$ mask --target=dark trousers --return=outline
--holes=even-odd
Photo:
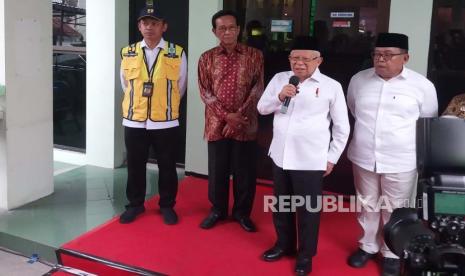
[[[213,206],[212,210],[223,216],[227,216],[229,203],[229,189],[230,175],[233,174],[233,189],[234,203],[232,213],[233,217],[237,218],[244,217],[249,217],[252,210],[256,187],[256,141],[247,141],[243,142],[230,139],[223,139],[221,140],[208,142],[208,177],[209,199]]]
[[[276,203],[275,207],[278,211],[273,213],[273,220],[277,236],[277,245],[285,250],[294,250],[296,247],[296,241],[298,236],[298,254],[302,257],[312,257],[316,254],[317,248],[320,217],[320,212],[309,212],[305,206],[295,208],[297,213],[291,212],[280,212]],[[317,205],[317,197],[322,195],[322,180],[324,171],[284,170],[273,163],[274,189],[274,194],[279,200],[279,196],[291,196],[296,195],[306,197],[305,200],[310,199],[312,209],[315,209]],[[286,208],[291,207],[287,204]]]
[[[178,131],[178,127],[156,130],[149,130],[141,128],[135,128],[125,127],[125,141],[127,153],[127,162],[128,178],[127,182],[126,193],[129,203],[126,207],[136,207],[144,205],[146,190],[146,164],[148,160],[150,147],[153,147],[157,160],[159,170],[158,185],[160,198],[159,205],[162,208],[174,207],[178,188],[178,182],[176,170],[176,155]]]

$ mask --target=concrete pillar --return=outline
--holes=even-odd
[[[0,85],[4,84],[6,88],[0,97],[0,209],[12,209],[53,193],[53,166],[52,151],[53,147],[52,78],[52,1],[39,1],[33,0],[11,1],[0,0]]]
[[[99,1],[86,1],[87,37],[87,104],[86,163],[92,165],[109,168],[113,168],[122,164],[124,147],[121,120],[121,111],[122,91],[119,77],[120,49],[128,44],[129,22],[129,0],[99,0]]]
[[[190,172],[207,175],[208,171],[207,162],[208,164],[207,148],[206,143],[203,138],[204,126],[204,105],[200,98],[197,80],[198,80],[197,73],[198,59],[203,52],[217,45],[217,39],[211,31],[211,18],[218,10],[222,9],[222,0],[191,0],[189,3],[189,67],[188,74],[187,115],[186,151],[185,172]]]

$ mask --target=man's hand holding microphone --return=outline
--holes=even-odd
[[[299,93],[298,88],[299,82],[299,78],[296,76],[292,76],[289,81],[289,84],[284,86],[280,93],[278,95],[279,100],[283,103],[281,107],[281,111],[279,111],[283,114],[286,114],[291,98],[297,96],[295,95]]]

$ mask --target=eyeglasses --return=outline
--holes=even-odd
[[[370,54],[374,60],[378,60],[382,57],[384,61],[389,61],[395,56],[406,54],[407,53],[395,53],[397,54],[389,53],[382,53],[374,52]]]
[[[322,56],[318,56],[313,58],[302,57],[294,56],[289,56],[289,60],[293,62],[302,61],[305,63],[308,63],[313,61],[321,57]]]
[[[227,31],[232,32],[233,32],[237,31],[238,27],[239,26],[231,26],[227,27],[225,26],[221,26],[216,28],[217,31],[223,33]]]

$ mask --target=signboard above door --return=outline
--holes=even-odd
[[[355,17],[355,13],[353,12],[331,12],[330,15],[331,18],[353,18]]]

